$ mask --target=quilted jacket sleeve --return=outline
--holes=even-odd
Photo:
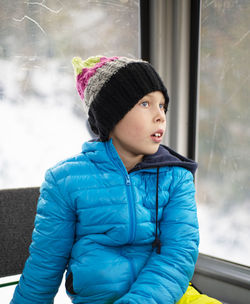
[[[161,254],[158,254],[154,251],[143,269],[127,294],[115,302],[115,304],[135,303],[146,304],[175,304],[182,296],[187,288],[194,271],[195,265],[198,255],[198,249],[199,237],[197,216],[195,198],[195,192],[192,174],[184,169],[179,169],[174,176],[170,191],[170,199],[167,205],[163,211],[163,217],[160,223]]]
[[[26,262],[20,281],[16,289],[12,300],[9,304],[52,304],[55,295],[61,282],[64,271],[67,264],[69,255],[73,244],[75,229],[75,216],[73,210],[62,196],[50,170],[46,174],[45,180],[41,188],[37,209],[37,213],[35,221],[35,226],[32,237],[32,242],[30,246],[30,255]]]

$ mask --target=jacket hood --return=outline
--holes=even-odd
[[[162,145],[160,145],[158,150],[155,154],[149,155],[145,155],[141,163],[137,164],[130,172],[135,171],[141,169],[156,167],[171,166],[177,166],[182,167],[188,170],[194,175],[196,170],[198,166],[198,164],[194,161],[179,154],[173,150],[166,146]]]

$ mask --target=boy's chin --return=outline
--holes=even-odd
[[[151,147],[145,151],[144,155],[150,155],[154,154],[158,151],[160,144],[155,144],[155,145]]]

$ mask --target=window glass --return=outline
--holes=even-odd
[[[70,1],[62,0],[58,1],[0,0],[1,5],[0,16],[0,141],[0,188],[5,188],[39,186],[43,179],[45,170],[59,161],[81,151],[82,143],[91,137],[86,126],[86,117],[82,109],[80,98],[75,88],[75,80],[71,60],[75,56],[80,56],[84,59],[90,56],[101,54],[107,56],[112,56],[116,55],[134,57],[139,56],[139,0],[108,0]]]
[[[250,210],[250,107],[249,99],[250,95],[249,51],[250,47],[250,0],[203,0],[202,4],[201,25],[200,89],[199,112],[198,158],[199,166],[197,183],[198,195],[198,207],[201,236],[200,251],[215,256],[250,266],[250,244],[249,240],[250,224],[249,218]]]

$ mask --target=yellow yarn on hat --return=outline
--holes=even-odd
[[[100,62],[100,58],[104,57],[102,56],[94,56],[90,57],[84,61],[79,57],[74,57],[72,60],[72,64],[74,69],[75,75],[76,76],[80,74],[82,72],[83,68],[90,68],[94,66],[95,64]]]

